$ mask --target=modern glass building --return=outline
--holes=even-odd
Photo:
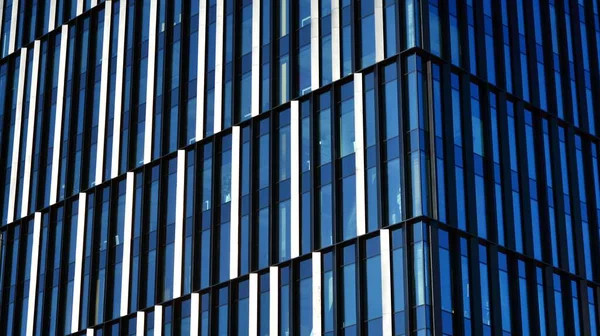
[[[13,335],[386,335],[598,335],[600,275],[600,0],[0,0],[0,246],[0,334]]]

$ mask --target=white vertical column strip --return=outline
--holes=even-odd
[[[117,67],[115,83],[115,100],[114,115],[113,136],[111,170],[111,178],[117,177],[119,172],[120,144],[122,116],[123,84],[124,69],[126,29],[127,11],[127,0],[120,0],[119,3],[120,7],[119,12],[119,25],[116,67]]]
[[[290,258],[297,258],[300,254],[300,172],[300,122],[299,101],[291,101],[291,121],[290,130],[291,136],[290,145],[291,181],[290,192],[291,200],[290,233],[291,241]]]
[[[231,194],[230,215],[230,279],[238,278],[239,262],[239,237],[240,189],[240,170],[241,144],[240,127],[234,126],[232,129],[232,146],[231,185],[230,190]]]
[[[270,274],[269,278],[270,282],[270,291],[269,295],[270,303],[270,307],[269,312],[270,316],[269,329],[269,333],[271,336],[275,336],[279,334],[278,324],[279,308],[279,270],[277,266],[270,266]]]
[[[380,61],[384,60],[385,56],[384,49],[384,29],[383,6],[383,0],[374,0],[374,12],[375,34],[375,56],[376,62],[380,62]]]
[[[90,8],[94,8],[98,3],[98,0],[91,0],[90,4]]]
[[[128,172],[126,176],[126,184],[125,207],[126,211],[125,211],[123,239],[123,249],[122,270],[121,295],[120,315],[124,316],[128,314],[129,295],[129,289],[131,266],[132,231],[135,185],[135,174],[132,172]]]
[[[321,311],[322,301],[322,273],[321,252],[312,252],[312,281],[313,315],[313,335],[322,335],[322,315]]]
[[[311,90],[314,91],[320,87],[320,44],[319,25],[320,21],[319,14],[320,4],[319,0],[310,0],[311,2],[311,60]]]
[[[34,226],[32,248],[31,254],[29,294],[28,297],[27,320],[26,335],[30,336],[34,335],[35,309],[37,288],[39,256],[41,224],[41,213],[36,212],[34,216]],[[41,331],[37,332],[41,334]]]
[[[391,263],[390,240],[389,230],[383,228],[380,232],[381,264],[382,270],[382,310],[383,336],[392,336],[392,296],[391,273]]]
[[[15,117],[14,134],[11,167],[11,172],[7,218],[7,223],[11,223],[14,219],[15,213],[15,202],[18,173],[19,153],[21,136],[23,100],[27,59],[27,48],[21,48],[19,78],[17,92],[17,99]]]
[[[82,293],[81,292],[82,276],[84,252],[85,226],[87,203],[87,198],[85,193],[80,193],[79,198],[78,209],[77,226],[76,255],[74,275],[73,296],[71,327],[71,332],[75,332],[79,331],[79,322],[80,302]]]
[[[258,302],[259,295],[258,288],[258,274],[252,272],[249,276],[249,315],[248,336],[258,336],[258,313],[259,309]]]
[[[222,110],[223,88],[223,71],[224,37],[224,0],[217,0],[216,9],[216,30],[215,63],[215,75],[214,98],[214,133],[218,133],[222,127]],[[210,111],[206,112],[210,114]]]
[[[341,65],[340,61],[341,57],[341,46],[340,35],[341,31],[340,22],[340,0],[331,0],[331,7],[332,5],[331,14],[332,29],[331,33],[332,53],[331,57],[332,63],[332,81],[335,81],[339,79],[341,75]]]
[[[181,297],[182,287],[183,251],[184,231],[184,215],[185,193],[186,154],[185,150],[178,150],[177,155],[176,195],[175,218],[175,238],[174,245],[173,292],[173,298]]]
[[[191,307],[190,313],[191,311],[190,322],[190,336],[198,336],[200,329],[200,293],[191,293]]]
[[[84,10],[84,1],[86,0],[77,0],[77,2],[76,15],[78,16],[82,14]]]
[[[108,79],[109,75],[111,31],[112,5],[112,0],[107,0],[105,4],[105,11],[103,41],[102,58],[100,96],[98,120],[98,133],[97,148],[96,171],[95,179],[96,181],[96,185],[102,183],[104,172],[104,154],[106,133],[108,92]]]
[[[136,315],[136,336],[144,336],[145,334],[145,313],[142,311],[138,311]]]
[[[86,329],[86,336],[94,336],[94,330],[93,328],[90,328]]]
[[[251,116],[253,117],[259,115],[260,111],[260,88],[261,66],[260,61],[261,42],[260,38],[261,34],[261,0],[253,0],[252,6],[252,58],[251,79],[252,83],[251,106]]]
[[[10,30],[9,49],[8,54],[12,53],[15,51],[17,27],[18,21],[19,4],[19,0],[13,0],[12,5],[11,21]]]
[[[48,30],[44,32],[49,32],[53,30],[54,30],[56,24],[55,19],[56,21],[56,1],[58,0],[50,0],[49,17],[48,25],[47,29]]]
[[[198,55],[197,90],[196,117],[196,141],[203,140],[205,124],[204,126],[205,108],[205,89],[206,85],[205,81],[206,63],[206,58],[207,22],[207,0],[199,0],[199,28]],[[211,111],[207,111],[209,114]]]
[[[61,33],[61,45],[58,75],[57,100],[56,104],[54,138],[52,163],[51,180],[50,195],[49,204],[52,205],[56,202],[58,194],[58,189],[59,167],[61,154],[62,132],[62,124],[64,104],[65,80],[67,58],[68,42],[68,34],[69,30],[67,25],[63,25]]]
[[[354,93],[355,139],[354,147],[355,151],[356,186],[356,229],[357,235],[363,235],[366,231],[366,215],[365,192],[365,159],[364,136],[363,96],[363,75],[357,72],[354,76]]]
[[[163,324],[163,308],[161,305],[157,305],[156,307],[155,305],[154,316],[154,335],[158,336],[162,336]]]
[[[150,11],[149,34],[148,60],[146,100],[145,132],[144,152],[143,163],[146,164],[151,161],[152,148],[153,130],[154,97],[155,79],[156,48],[157,34],[157,11],[158,1],[150,1]]]
[[[33,60],[33,64],[29,104],[26,147],[24,172],[23,189],[21,212],[21,217],[26,217],[29,213],[29,201],[31,177],[33,145],[35,132],[36,116],[36,106],[38,85],[40,52],[40,41],[36,40],[34,43]]]

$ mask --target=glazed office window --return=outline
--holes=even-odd
[[[598,159],[598,148],[597,144],[592,142],[590,148],[591,146],[591,151],[592,171],[594,183],[594,192],[595,190],[594,196],[596,200],[596,207],[595,211],[597,217],[600,217],[600,172],[599,165],[600,161]]]
[[[294,3],[297,5],[296,28],[296,39],[298,47],[296,51],[298,57],[297,60],[298,64],[295,70],[297,92],[295,92],[294,96],[303,95],[311,90],[311,43],[310,45],[311,23],[310,0],[301,0]]]
[[[341,76],[343,77],[352,73],[354,69],[354,52],[355,38],[352,27],[353,23],[352,10],[352,0],[339,0],[339,11],[342,13],[339,19],[340,49],[341,55],[332,55],[332,57],[340,57],[341,65]]]
[[[300,204],[301,208],[300,247],[300,254],[309,253],[313,245],[314,225],[313,215],[311,213],[313,206],[313,202],[310,195],[315,193],[312,191],[311,174],[311,164],[314,154],[312,150],[313,146],[313,141],[311,119],[311,113],[312,109],[310,99],[300,103],[301,122],[300,120],[301,144],[300,160],[301,166],[301,197]]]
[[[522,96],[525,101],[530,101],[530,93],[529,76],[527,63],[528,61],[528,53],[526,41],[527,37],[526,35],[525,22],[526,19],[524,9],[523,0],[516,0],[517,21],[517,25],[519,36],[520,64],[521,77],[522,81]]]
[[[538,308],[539,324],[539,331],[540,335],[547,335],[546,324],[546,305],[545,298],[544,279],[543,272],[541,267],[536,267],[536,279]]]
[[[94,247],[91,277],[92,279],[90,288],[90,292],[94,305],[91,310],[91,314],[89,324],[92,325],[103,322],[107,319],[106,312],[107,299],[109,294],[107,291],[107,280],[110,270],[105,263],[100,262],[108,257],[108,247],[110,218],[111,214],[110,203],[110,186],[105,186],[97,195],[96,205],[99,213],[95,220],[91,222],[93,226],[101,228],[93,236]]]
[[[278,256],[280,261],[288,260],[291,256],[290,252],[291,238],[291,211],[290,190],[291,160],[291,148],[290,110],[287,109],[279,113],[278,119],[277,132],[278,141],[275,145],[276,149],[279,153],[277,178],[278,200],[278,215],[277,219],[278,225],[277,229],[279,249]]]
[[[217,0],[207,0],[207,16],[206,23],[207,21],[206,53],[206,100],[204,108],[205,136],[213,135],[214,131],[214,117],[215,81],[213,80],[215,76],[216,41],[216,19],[217,15],[216,6]]]
[[[563,106],[562,91],[562,77],[560,67],[559,57],[559,53],[561,49],[559,45],[558,38],[558,26],[555,6],[553,1],[549,1],[550,19],[550,28],[552,39],[553,60],[554,68],[554,72],[555,94],[556,101],[557,111],[559,118],[564,119],[564,110]]]
[[[195,236],[195,248],[199,251],[200,265],[195,267],[194,274],[194,290],[208,287],[211,276],[211,251],[212,245],[211,240],[213,209],[212,205],[213,193],[213,147],[212,143],[206,143],[199,151],[202,155],[200,162],[199,160],[197,175],[201,182],[201,201],[200,205],[201,223],[199,233],[197,229]]]
[[[8,55],[10,34],[10,30],[12,15],[8,14],[12,12],[12,8],[14,0],[8,0],[3,3],[4,8],[2,12],[9,15],[3,15],[1,43],[2,43],[2,51],[1,55],[3,58]]]
[[[565,28],[566,28],[565,34],[567,42],[567,51],[569,66],[570,91],[571,95],[571,107],[573,122],[578,128],[580,125],[579,108],[577,92],[578,87],[574,69],[575,63],[573,47],[573,39],[577,37],[572,36],[571,18],[570,11],[570,4],[565,2],[564,7]],[[569,107],[565,106],[564,108],[568,110]]]
[[[429,44],[430,52],[439,57],[441,54],[441,37],[442,33],[441,28],[439,8],[439,0],[433,0],[429,2],[429,31],[430,29]]]
[[[249,334],[248,325],[249,327],[249,316],[250,312],[249,301],[249,281],[245,280],[238,283],[237,298],[237,306],[235,310],[235,314],[237,315],[237,325],[236,323],[237,334],[240,336],[248,336]]]
[[[378,229],[380,225],[379,212],[378,204],[380,203],[377,164],[376,160],[373,160],[377,151],[377,130],[379,129],[377,121],[378,119],[376,112],[375,91],[375,76],[373,72],[364,74],[364,88],[363,95],[364,99],[363,106],[364,112],[366,153],[367,157],[372,159],[367,159],[366,187],[367,195],[367,231],[371,232]]]
[[[585,164],[583,156],[583,145],[581,136],[575,134],[575,142],[577,170],[577,175],[579,198],[579,202],[581,221],[581,228],[583,243],[584,263],[585,275],[589,280],[594,278],[592,263],[591,239],[594,235],[594,233],[590,231],[590,227],[588,219],[588,212],[586,187]]]
[[[469,60],[470,72],[473,74],[478,74],[477,67],[477,56],[476,35],[474,17],[473,0],[466,0],[465,2],[467,21],[467,34],[469,47]]]
[[[142,251],[141,247],[142,235],[143,198],[144,176],[144,172],[139,172],[135,174],[135,188],[133,198],[133,203],[132,216],[133,222],[132,233],[131,268],[130,272],[131,276],[130,283],[131,288],[130,293],[131,296],[129,300],[129,312],[134,312],[138,310],[138,298],[141,293],[142,283],[140,280],[140,261],[142,257]]]
[[[196,179],[195,181],[196,161],[196,153],[193,149],[186,152],[186,161],[184,191],[185,198],[184,209],[184,226],[183,230],[184,234],[183,249],[183,258],[184,262],[182,270],[182,293],[190,293],[192,286],[192,256],[194,223],[195,203]]]
[[[536,47],[537,67],[537,71],[539,90],[539,107],[543,110],[548,111],[547,99],[545,71],[544,58],[543,31],[543,27],[541,22],[542,18],[540,0],[532,0],[533,12],[533,24]]]
[[[471,302],[471,293],[469,265],[469,254],[467,240],[464,238],[460,238],[461,265],[460,269],[461,275],[462,300],[463,318],[463,326],[465,333],[470,333],[472,329]]]
[[[338,301],[334,301],[334,279],[333,264],[334,252],[325,252],[322,257],[322,294],[322,305],[323,318],[322,323],[324,335],[328,335],[329,336],[334,334],[334,313],[336,304]]]
[[[259,274],[259,291],[258,306],[259,304],[258,313],[258,334],[261,336],[266,336],[270,335],[269,327],[270,315],[270,280],[269,273]]]
[[[270,222],[269,217],[270,187],[270,181],[269,179],[271,166],[270,163],[270,132],[269,134],[270,123],[270,119],[264,119],[259,122],[258,141],[255,141],[255,146],[258,145],[258,164],[259,168],[258,173],[258,200],[259,204],[258,225],[254,227],[257,231],[258,240],[256,246],[258,245],[258,268],[263,268],[268,266],[270,258],[269,238]]]
[[[240,160],[240,181],[241,185],[240,189],[241,203],[240,238],[240,257],[239,261],[240,269],[240,274],[247,274],[251,268],[250,249],[250,221],[252,214],[249,205],[251,197],[250,183],[251,179],[251,130],[251,126],[243,127],[242,129],[241,159]]]
[[[505,86],[507,92],[512,93],[513,91],[512,62],[511,59],[511,51],[510,34],[508,12],[509,14],[507,0],[500,0],[501,12],[502,19],[503,45],[504,62],[505,80]]]
[[[396,1],[389,0],[383,2],[384,6],[383,12],[384,18],[384,44],[385,56],[386,58],[397,54],[399,49],[399,44],[400,42],[398,38],[397,8]],[[399,3],[398,6],[402,6]]]
[[[320,50],[319,63],[321,79],[321,86],[331,83],[332,79],[332,35],[331,33],[332,29],[331,0],[319,0],[319,12],[320,16],[319,20],[320,36]]]
[[[12,157],[7,154],[12,146],[11,144],[13,136],[13,123],[14,116],[11,111],[7,111],[8,107],[6,100],[10,100],[11,83],[8,72],[8,66],[9,62],[0,65],[0,97],[3,99],[4,103],[0,105],[0,155],[8,155],[5,157]],[[5,218],[8,202],[8,197],[9,189],[5,188],[4,193],[0,193],[0,199],[2,202],[0,209],[0,227],[6,222],[6,216]],[[4,160],[5,162],[0,163],[0,172],[6,172],[4,180],[0,180],[6,185],[9,185],[10,181],[10,172],[6,169],[11,166],[10,160]],[[18,73],[18,69],[14,69],[17,73]],[[7,140],[4,139],[6,135]]]
[[[568,265],[562,265],[567,267],[570,272],[575,273],[577,268],[577,265],[575,259],[575,251],[573,225],[571,214],[571,198],[570,191],[569,174],[567,158],[566,130],[562,127],[558,127],[559,143],[559,147],[560,163],[558,167],[561,174],[561,180],[563,188],[564,214],[565,236],[567,247],[567,253]]]
[[[461,229],[466,231],[467,224],[466,223],[465,185],[465,176],[463,162],[462,116],[460,95],[460,77],[456,74],[451,74],[451,100],[453,133],[455,164],[454,171],[456,183],[457,226]]]
[[[477,231],[479,236],[483,238],[488,238],[488,231],[486,186],[485,180],[486,180],[485,171],[483,167],[485,158],[484,143],[486,139],[484,137],[484,128],[480,98],[480,91],[478,85],[471,82],[470,87],[471,126],[472,130],[473,146],[474,175],[475,185],[476,213]]]
[[[505,334],[509,334],[512,332],[511,317],[511,309],[510,288],[510,284],[508,274],[508,265],[507,258],[506,254],[502,253],[498,253],[499,279],[500,306],[501,308],[500,313],[501,317],[502,329]]]
[[[276,67],[276,78],[274,83],[280,87],[276,90],[277,95],[277,103],[282,104],[286,102],[290,99],[290,80],[291,76],[290,61],[290,48],[289,44],[290,34],[290,0],[272,0],[278,4],[275,8],[276,18],[277,39],[274,47],[278,48],[279,52],[275,59]]]
[[[241,40],[240,44],[241,46],[238,50],[236,71],[238,72],[237,79],[239,87],[240,99],[236,99],[237,112],[236,123],[240,121],[246,120],[251,117],[251,93],[252,89],[251,74],[251,67],[252,57],[251,53],[252,49],[252,4],[248,1],[238,2],[237,6],[243,6],[241,9],[241,33],[236,36]]]
[[[440,74],[440,66],[436,64],[432,64],[432,96],[433,106],[432,104],[434,123],[434,132],[435,138],[434,142],[435,148],[435,175],[436,183],[435,183],[437,198],[437,219],[443,223],[447,223],[446,212],[446,192],[445,188],[446,184],[446,172],[444,160],[444,118],[442,108],[442,94]]]
[[[449,8],[448,9],[449,13],[450,37],[451,63],[457,66],[462,65],[461,58],[461,46],[459,26],[458,19],[458,15],[457,0],[449,0],[448,3]]]
[[[34,328],[34,332],[43,330],[44,314],[44,303],[47,299],[46,286],[46,274],[50,274],[51,270],[47,265],[51,265],[50,260],[47,256],[50,254],[49,249],[50,242],[49,237],[50,226],[49,225],[49,213],[47,212],[42,214],[40,239],[39,244],[39,255],[44,257],[39,257],[38,271],[37,276],[39,280],[36,292],[35,313]],[[0,263],[5,271],[8,266],[5,259],[3,259],[6,253],[5,243],[0,250]],[[6,233],[0,236],[3,242],[7,242],[8,233]],[[0,293],[0,299],[2,297]]]
[[[17,175],[16,192],[14,214],[14,219],[18,219],[21,218],[22,210],[22,200],[24,176],[25,171],[24,170],[26,156],[27,136],[29,132],[29,127],[28,127],[30,96],[33,65],[33,49],[29,49],[27,53],[27,58],[24,93],[22,104],[21,119],[22,119],[20,136],[21,134],[20,144],[17,149],[19,154],[19,159],[17,169]]]
[[[217,241],[218,251],[218,259],[216,262],[217,269],[213,283],[218,283],[229,280],[230,250],[230,218],[231,194],[232,152],[231,148],[232,144],[232,136],[229,133],[221,138],[221,142],[220,165],[219,170],[220,178],[218,190],[220,195],[219,211],[214,214],[218,216],[218,220],[215,233],[218,235]],[[213,265],[216,263],[213,260]]]
[[[481,299],[481,310],[484,333],[488,335],[492,333],[492,314],[491,307],[492,307],[490,295],[491,295],[490,288],[489,276],[488,272],[488,255],[486,246],[479,244],[479,273],[480,277]]]
[[[224,56],[222,69],[223,73],[222,100],[222,128],[227,128],[235,123],[233,112],[233,80],[232,76],[233,72],[234,48],[235,37],[234,12],[234,0],[225,0],[224,3],[225,11],[223,39],[223,52]],[[241,97],[237,97],[237,99],[241,99]]]
[[[420,18],[421,16],[419,12],[420,6],[420,0],[404,0],[406,20],[405,23],[405,34],[406,47],[407,49],[421,45],[420,38],[420,33],[421,29],[420,24]]]
[[[229,306],[228,302],[229,296],[229,287],[223,287],[215,290],[215,295],[218,297],[215,303],[213,320],[210,322],[213,322],[213,331],[214,335],[222,336],[229,335]]]
[[[496,85],[496,65],[495,44],[496,42],[494,36],[494,11],[492,8],[492,0],[483,0],[483,12],[484,16],[483,18],[485,37],[485,50],[486,58],[487,74],[487,79],[491,84]]]
[[[431,331],[432,326],[431,313],[431,285],[429,245],[428,236],[429,229],[427,224],[421,222],[413,225],[412,239],[413,265],[414,305],[415,317],[417,322],[413,329],[419,334],[423,333],[428,335]]]
[[[570,281],[571,289],[572,308],[573,320],[573,335],[581,335],[581,327],[579,301],[578,286],[577,281]]]
[[[112,259],[112,270],[110,287],[113,294],[112,299],[112,304],[109,308],[111,320],[120,316],[120,306],[121,300],[116,298],[121,298],[122,269],[123,265],[122,262],[124,245],[124,226],[125,216],[126,180],[123,179],[116,182],[112,195],[113,199],[113,210],[116,202],[116,211],[113,211],[113,215],[111,219],[111,226],[109,236],[110,259]],[[71,232],[74,244],[76,237],[76,232]],[[72,223],[72,228],[76,228],[76,221]],[[75,247],[73,243],[73,254]],[[74,257],[73,259],[73,268],[74,266]]]
[[[365,68],[375,63],[375,40],[376,42],[375,29],[374,12],[375,6],[373,0],[359,0],[355,2],[355,13],[357,13],[360,21],[361,36],[360,41],[361,41],[360,48],[360,64],[359,68]]]
[[[530,332],[529,316],[528,316],[530,312],[529,307],[529,292],[527,286],[527,273],[525,261],[519,260],[517,261],[518,267],[518,274],[519,278],[518,282],[519,286],[519,291],[520,305],[522,314],[521,321],[521,332],[524,334],[529,334]]]
[[[286,267],[282,267],[279,271],[279,335],[289,335],[292,321],[290,303],[291,305],[291,294],[290,271],[290,267],[288,266]]]
[[[298,334],[302,336],[309,336],[313,334],[313,301],[312,292],[313,288],[312,273],[312,260],[310,259],[299,261],[297,269],[298,279],[295,285],[297,288],[297,300],[295,300],[298,313]]]
[[[598,335],[597,324],[596,296],[592,287],[587,287],[587,300],[588,304],[589,324],[589,329],[590,335]]]
[[[93,319],[90,316],[90,297],[88,296],[90,292],[90,288],[93,284],[92,275],[93,260],[92,251],[95,251],[94,243],[94,220],[96,217],[96,211],[95,206],[96,202],[94,193],[88,194],[86,198],[87,203],[86,207],[85,232],[84,255],[83,272],[82,289],[81,293],[83,293],[80,309],[80,326],[86,326],[91,325]]]
[[[320,246],[323,247],[333,244],[333,213],[332,186],[330,183],[319,188],[318,203],[320,207],[319,225],[320,233]]]
[[[526,109],[525,111],[525,131],[527,155],[527,161],[530,191],[531,224],[533,243],[533,255],[537,260],[542,260],[542,244],[541,239],[540,216],[537,192],[537,171],[536,152],[537,154],[536,142],[534,138],[534,123],[535,122],[532,112]]]
[[[398,76],[397,63],[393,63],[385,66],[383,74],[383,83],[384,99],[383,103],[384,113],[383,112],[385,126],[384,140],[389,140],[399,135],[399,125],[398,86],[397,76]]]
[[[341,309],[339,320],[340,318],[339,330],[345,334],[355,334],[357,327],[357,305],[356,270],[356,249],[355,245],[349,245],[341,249],[342,253],[339,272],[340,275],[339,282],[340,287],[339,292],[342,296],[338,302]]]
[[[339,91],[339,97],[340,101],[337,105],[337,113],[338,137],[337,141],[339,144],[339,158],[343,158],[348,155],[353,154],[355,150],[354,105],[354,90],[353,92],[354,85],[353,81],[342,85]]]
[[[332,166],[331,162],[333,153],[332,140],[333,135],[332,132],[331,99],[330,92],[325,92],[319,98],[317,109],[318,121],[317,119],[318,137],[318,142],[319,159],[317,163],[318,169],[318,173],[321,177],[321,185],[318,190],[318,196],[319,213],[320,213],[318,226],[320,231],[320,235],[319,246],[323,247],[333,244],[333,218],[332,179]]]
[[[450,243],[448,231],[439,230],[438,235],[439,249],[438,249],[440,285],[441,303],[442,317],[441,321],[442,327],[442,333],[445,335],[453,335],[454,306],[453,301],[453,291],[452,289],[454,285],[452,269],[452,264],[450,254]]]
[[[260,25],[261,43],[261,55],[265,55],[261,59],[261,72],[260,76],[261,86],[261,100],[260,104],[261,108],[261,112],[264,112],[271,108],[271,104],[273,99],[271,95],[271,59],[270,55],[273,48],[271,38],[272,24],[272,10],[273,6],[271,0],[263,0],[260,4],[260,13],[261,21]]]
[[[426,83],[423,75],[421,58],[415,55],[408,57],[406,64],[408,73],[406,74],[408,85],[407,91],[408,97],[408,121],[409,129],[406,137],[408,140],[410,151],[407,158],[410,162],[408,166],[411,177],[411,205],[412,217],[429,214],[429,156],[428,145],[425,140],[429,131],[427,114],[425,112],[427,108],[426,103]]]
[[[517,136],[516,129],[517,127],[515,118],[514,103],[510,101],[506,101],[507,114],[508,132],[509,154],[509,158],[511,173],[512,200],[513,210],[514,235],[515,237],[515,247],[518,252],[523,253],[523,237],[520,201],[520,189],[518,165],[518,157]]]
[[[377,236],[369,239],[364,242],[362,254],[363,254],[364,284],[363,282],[364,294],[363,298],[366,297],[366,302],[362,302],[365,311],[362,315],[368,334],[378,335],[383,333],[382,326],[382,282],[380,237]]]
[[[170,158],[163,166],[163,177],[161,194],[166,195],[166,203],[162,197],[158,202],[163,207],[160,209],[166,213],[165,220],[160,220],[159,229],[159,237],[162,241],[159,251],[159,259],[162,265],[159,265],[159,271],[162,275],[161,284],[162,282],[162,289],[160,293],[160,297],[161,301],[172,299],[173,279],[173,271],[174,267],[173,263],[174,257],[174,244],[176,197],[177,177],[177,158]]]
[[[187,93],[183,92],[182,97],[187,99],[187,103],[185,108],[187,112],[187,119],[185,125],[187,131],[185,139],[187,144],[193,143],[196,139],[196,119],[197,111],[203,111],[203,106],[197,106],[198,65],[198,56],[199,12],[199,2],[194,1],[190,1],[183,11],[188,12],[185,15],[184,29],[185,33],[183,41],[187,46],[187,55],[182,58],[185,69],[182,73],[184,79],[182,89],[187,88]],[[185,47],[182,52],[185,55]]]
[[[548,214],[550,234],[550,239],[552,262],[554,266],[558,267],[560,261],[558,255],[558,251],[559,245],[558,241],[554,203],[554,199],[555,197],[553,188],[552,167],[553,163],[551,155],[549,127],[549,123],[547,119],[542,119],[542,126],[544,149],[544,156],[546,175],[546,183],[548,202]]]

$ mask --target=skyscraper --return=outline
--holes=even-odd
[[[0,0],[0,189],[0,332],[9,335],[474,335],[598,335],[598,296],[600,292],[600,135],[596,126],[600,109],[600,0]]]

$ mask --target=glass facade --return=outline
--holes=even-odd
[[[596,126],[600,117],[600,0],[148,0],[0,0],[0,310],[0,329],[11,335],[251,335],[598,335],[600,285],[600,137]]]

